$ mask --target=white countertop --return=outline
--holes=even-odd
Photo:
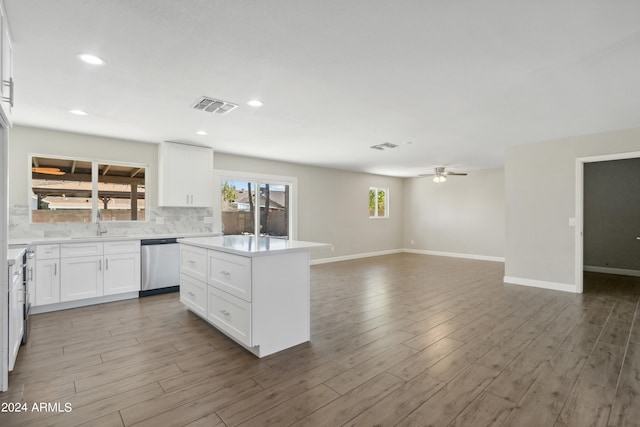
[[[7,253],[7,257],[8,265],[12,265],[16,263],[21,263],[22,261],[21,259],[23,255],[26,250],[26,247],[20,247],[22,248],[17,248],[9,249]]]
[[[106,241],[131,240],[159,239],[166,238],[202,237],[207,237],[218,236],[222,233],[216,232],[209,232],[205,233],[190,233],[149,235],[124,235],[120,234],[116,235],[90,236],[53,237],[49,238],[38,237],[22,239],[10,239],[8,243],[10,247],[23,246],[42,244],[53,244],[64,243],[83,242]]]
[[[216,237],[205,237],[187,238],[179,239],[178,242],[194,246],[226,252],[244,256],[262,256],[280,252],[289,252],[308,251],[314,249],[331,247],[331,244],[292,240],[270,237],[238,236],[220,236]]]

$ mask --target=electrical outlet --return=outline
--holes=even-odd
[[[156,217],[155,219],[155,223],[158,225],[163,225],[164,223],[164,218],[162,217]]]
[[[412,241],[410,242],[412,245],[415,244],[414,240],[410,240]]]

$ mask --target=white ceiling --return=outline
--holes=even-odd
[[[640,126],[640,1],[586,0],[487,1],[261,0],[4,0],[13,36],[16,89],[15,123],[147,142],[186,141],[209,145],[222,152],[398,176],[415,176],[441,164],[459,171],[502,166],[505,148],[511,145]],[[241,105],[228,115],[213,115],[189,108],[202,94]],[[98,68],[79,62],[76,55],[87,52],[103,57],[108,65]],[[389,141],[400,148],[378,152],[367,147]],[[258,109],[245,105],[252,98],[262,99],[266,105]],[[71,109],[83,109],[91,115],[82,118],[67,113]],[[195,135],[197,130],[207,130],[208,136]]]

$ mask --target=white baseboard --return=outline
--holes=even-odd
[[[530,279],[504,276],[504,283],[526,286],[548,289],[573,293],[577,293],[576,286],[571,284],[567,284]]]
[[[374,252],[365,253],[350,255],[336,257],[315,259],[311,260],[310,263],[312,265],[322,264],[335,262],[352,260],[371,257],[393,254],[404,252],[402,249],[395,249],[393,250],[389,250]]]
[[[410,249],[405,248],[402,252],[411,253],[429,255],[449,257],[470,259],[477,260],[489,261],[498,262],[505,262],[505,257],[500,257],[470,254],[460,253],[445,252],[428,250],[424,250]]]
[[[135,292],[131,292],[113,295],[99,297],[87,299],[57,303],[31,307],[31,314],[37,314],[68,309],[105,303],[130,299],[139,298],[139,292]]]
[[[607,267],[593,266],[589,266],[585,265],[583,268],[584,271],[602,273],[608,274],[629,276],[636,277],[640,277],[640,270],[624,269]]]

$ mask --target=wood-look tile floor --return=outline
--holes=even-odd
[[[21,349],[15,370],[10,376],[10,391],[0,395],[0,402],[25,402],[29,412],[12,414],[0,413],[0,426],[268,426],[448,426],[571,426],[640,425],[640,279],[587,273],[583,295],[502,284],[503,264],[410,254],[399,254],[312,267],[312,341],[260,360],[245,351],[180,305],[177,293],[33,316],[30,343]],[[34,403],[60,404],[59,410],[68,412],[32,412]]]

